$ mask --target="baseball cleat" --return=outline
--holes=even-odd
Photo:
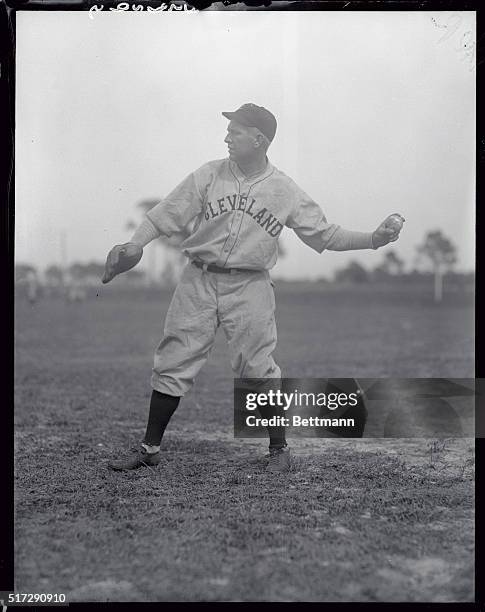
[[[110,461],[107,466],[111,469],[119,471],[125,471],[137,469],[143,467],[154,467],[160,463],[160,452],[152,453],[148,453],[144,447],[132,449],[132,456],[116,461]]]
[[[290,467],[290,449],[287,447],[279,449],[270,449],[268,460],[268,464],[265,470],[271,473],[283,473],[288,471]]]
[[[265,454],[266,455],[256,457],[256,458],[250,460],[249,463],[255,465],[263,464],[267,464],[269,459],[270,455],[269,453]]]

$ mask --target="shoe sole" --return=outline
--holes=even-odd
[[[142,468],[143,467],[153,467],[153,468],[159,465],[160,461],[157,462],[153,464],[142,462],[140,464],[129,467],[116,466],[112,464],[108,463],[108,468],[115,471],[131,471]]]
[[[270,473],[284,473],[289,471],[291,464],[289,460],[288,463],[281,467],[276,467],[275,465],[272,469],[270,464],[267,466],[266,471]]]
[[[281,469],[271,469],[267,468],[265,471],[268,473],[273,474],[281,474],[286,473],[290,470],[290,466],[288,466]]]

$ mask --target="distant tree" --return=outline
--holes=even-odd
[[[101,278],[104,273],[105,264],[104,263],[92,261],[84,266],[84,272],[85,276],[89,276]]]
[[[361,283],[369,281],[369,275],[366,269],[362,265],[355,261],[350,261],[346,268],[340,269],[336,271],[335,276],[335,280],[340,282]]]
[[[373,271],[373,276],[377,279],[386,279],[392,276],[398,276],[403,274],[404,266],[404,262],[392,249],[386,252],[382,261]]]
[[[24,281],[33,276],[37,276],[37,271],[35,267],[29,264],[15,264],[15,282],[20,282]]]
[[[104,263],[93,261],[85,264],[79,262],[75,262],[69,266],[66,274],[63,279],[65,284],[68,286],[75,284],[96,284],[96,279],[99,280],[103,277],[105,267]]]
[[[427,260],[431,265],[434,276],[434,299],[436,303],[442,301],[443,285],[443,277],[446,271],[450,270],[457,261],[457,249],[449,239],[439,230],[435,230],[427,233],[422,244],[417,247],[418,258]]]
[[[45,271],[45,277],[48,283],[54,285],[61,285],[63,281],[63,271],[61,267],[57,265],[49,265]]]
[[[47,285],[51,287],[56,287],[61,288],[64,284],[65,275],[63,269],[59,266],[54,264],[47,267],[44,273],[44,277]]]
[[[77,262],[75,262],[69,266],[68,271],[69,275],[71,279],[79,280],[85,277],[86,276],[85,265]]]
[[[389,273],[395,275],[402,275],[404,268],[404,261],[397,255],[395,251],[390,250],[386,252],[384,258],[384,264]]]

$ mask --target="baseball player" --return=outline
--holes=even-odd
[[[166,198],[151,209],[128,243],[115,246],[108,255],[103,283],[109,282],[118,274],[132,267],[140,260],[145,245],[160,236],[180,236],[182,249],[189,261],[176,288],[166,316],[163,338],[156,349],[151,381],[152,389],[146,433],[139,449],[132,455],[109,463],[114,470],[129,470],[160,463],[160,444],[165,430],[182,397],[188,392],[209,355],[219,326],[223,328],[227,339],[232,369],[237,378],[280,379],[281,372],[273,357],[277,339],[275,317],[275,299],[269,271],[276,263],[278,239],[284,227],[290,227],[303,242],[321,254],[325,249],[339,251],[378,248],[398,238],[402,225],[385,221],[373,232],[350,231],[328,222],[321,208],[287,176],[270,163],[266,153],[275,136],[277,125],[274,115],[264,108],[248,102],[233,112],[222,113],[229,121],[225,142],[228,148],[229,157],[207,163],[187,176]],[[267,469],[271,472],[284,472],[289,468],[290,457],[283,427],[268,428],[270,442]]]

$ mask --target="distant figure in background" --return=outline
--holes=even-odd
[[[67,298],[68,302],[83,302],[86,298],[86,290],[79,279],[72,279],[69,283],[67,287]]]
[[[39,285],[38,280],[36,274],[32,271],[27,272],[26,281],[27,297],[29,304],[34,305],[38,301],[39,297]]]

